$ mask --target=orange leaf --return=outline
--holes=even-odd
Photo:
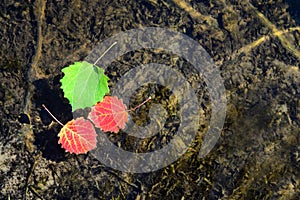
[[[97,103],[96,105],[92,107],[91,111],[88,117],[94,124],[95,126],[99,128],[103,131],[106,132],[110,131],[115,133],[119,133],[119,129],[124,129],[127,121],[128,121],[128,113],[126,107],[121,100],[114,96],[105,96],[102,102]]]
[[[78,154],[83,154],[95,148],[97,140],[96,139],[97,136],[94,128],[91,122],[87,120],[86,120],[82,117],[75,119],[74,121],[74,119],[70,121],[65,125],[63,127],[58,135],[59,139],[58,143],[61,144],[64,149],[68,152]]]

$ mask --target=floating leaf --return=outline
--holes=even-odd
[[[63,89],[64,95],[69,101],[72,107],[72,111],[82,108],[90,107],[96,104],[97,102],[102,101],[105,94],[109,93],[108,82],[109,78],[104,74],[104,70],[94,65],[84,61],[82,62],[76,62],[68,67],[61,69],[65,76],[61,80],[62,85],[61,88]]]
[[[128,112],[126,108],[126,107],[121,100],[114,96],[105,96],[102,102],[97,103],[96,105],[92,107],[91,111],[89,114],[88,118],[93,122],[95,126],[99,128],[103,131],[105,132],[110,131],[115,133],[119,132],[119,129],[124,129],[127,121],[128,121]]]
[[[59,139],[58,143],[61,144],[64,149],[68,152],[78,154],[83,154],[95,148],[96,146],[97,139],[96,138],[97,136],[94,128],[92,124],[89,120],[86,120],[82,117],[75,119],[74,121],[74,119],[70,121],[65,125],[63,127],[58,135]]]

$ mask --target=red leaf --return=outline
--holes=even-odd
[[[83,154],[95,148],[97,140],[96,139],[97,136],[94,128],[91,122],[87,120],[86,120],[82,117],[75,119],[74,121],[74,119],[70,121],[65,125],[63,127],[58,135],[59,139],[58,143],[61,144],[64,149],[68,152],[78,154]]]
[[[102,102],[97,103],[96,105],[92,107],[91,111],[88,117],[94,124],[95,126],[99,128],[103,131],[106,132],[110,131],[115,133],[119,133],[119,129],[124,129],[127,121],[128,121],[128,113],[126,107],[121,100],[114,96],[105,96]]]

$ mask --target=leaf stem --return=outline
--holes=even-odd
[[[143,105],[150,100],[151,100],[151,96],[147,98],[147,99],[137,106],[133,108],[132,108],[129,110],[127,111],[131,111],[130,112],[135,110]]]
[[[95,66],[97,62],[110,50],[113,46],[117,44],[117,42],[115,42],[101,55],[94,63]]]
[[[62,126],[64,126],[64,124],[59,121],[48,109],[43,103],[42,106],[50,115],[54,120]]]

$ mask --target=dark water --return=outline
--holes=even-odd
[[[298,25],[300,24],[300,1],[298,0],[286,0],[286,4],[287,2],[289,6],[288,11],[291,15],[294,20],[295,20]]]
[[[240,1],[236,0],[162,1],[157,0],[139,1],[122,0],[110,1],[71,1],[39,0],[33,6],[29,0],[27,4],[13,1],[0,5],[0,28],[0,43],[2,47],[0,58],[0,132],[0,199],[117,199],[221,199],[298,199],[300,180],[300,140],[299,136],[300,116],[300,97],[299,46],[299,31],[285,32],[281,35],[276,35],[285,28],[295,28],[294,19],[300,25],[300,0],[285,0],[289,5],[287,12],[282,2],[258,0]],[[198,158],[198,152],[203,141],[202,134],[197,134],[188,152],[175,162],[157,171],[142,174],[124,173],[106,166],[90,154],[78,155],[66,153],[57,142],[60,128],[41,107],[42,103],[47,104],[56,117],[65,123],[70,119],[72,114],[69,102],[64,98],[59,81],[63,75],[61,69],[76,61],[83,60],[95,46],[113,35],[126,30],[151,26],[167,28],[186,34],[201,44],[209,54],[220,70],[226,88],[227,102],[226,119],[221,136],[211,152],[204,158]],[[139,125],[146,124],[151,116],[150,105],[161,104],[168,114],[162,131],[149,139],[139,140],[124,133],[108,135],[112,141],[127,151],[149,152],[158,150],[173,140],[180,123],[180,105],[176,96],[162,85],[149,84],[144,86],[133,95],[129,106],[133,107],[149,95],[156,97],[130,117]],[[171,66],[187,78],[200,100],[201,118],[198,129],[199,133],[206,132],[211,115],[211,100],[201,76],[184,60],[169,53],[142,50],[126,54],[110,66],[107,71],[112,86],[130,69],[139,64],[153,62]],[[29,86],[33,89],[31,98],[26,100],[30,103],[29,115],[24,115],[24,100]],[[33,83],[28,80],[27,72],[36,58],[36,77]],[[40,57],[36,57],[38,42],[41,42]],[[40,6],[45,2],[45,13],[41,12]],[[279,30],[275,34],[273,26]]]

